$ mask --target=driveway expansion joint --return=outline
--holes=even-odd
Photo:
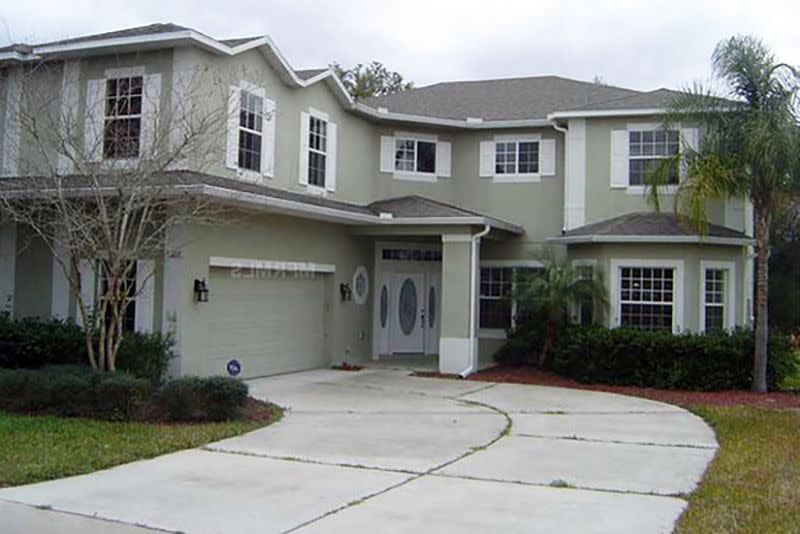
[[[554,435],[542,435],[523,433],[518,433],[513,435],[519,437],[540,439],[555,440],[576,441],[594,443],[604,443],[618,445],[631,445],[651,447],[672,448],[697,449],[706,450],[717,450],[719,446],[713,445],[695,445],[697,444],[664,443],[618,440],[612,440],[592,438],[585,438],[574,435],[552,436]]]

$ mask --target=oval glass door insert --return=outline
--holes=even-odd
[[[408,277],[403,283],[400,290],[398,306],[399,307],[398,314],[401,329],[403,333],[408,336],[413,332],[416,324],[416,319],[418,311],[417,300],[417,290],[414,281]]]
[[[429,293],[428,312],[428,316],[429,328],[433,328],[435,324],[436,310],[436,296],[434,287],[430,287]]]
[[[386,327],[388,312],[388,290],[386,285],[383,285],[381,290],[380,301],[380,323],[382,329]]]

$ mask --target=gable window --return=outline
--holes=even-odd
[[[655,129],[656,130],[632,130],[628,132],[629,152],[629,185],[636,186],[645,186],[648,173],[658,166],[662,160],[673,157],[679,153],[680,137],[678,130]],[[678,184],[679,180],[678,165],[672,165],[669,171],[668,184]]]
[[[140,140],[142,124],[143,76],[131,76],[118,78],[108,79],[106,83],[105,108],[105,118],[103,128],[103,158],[108,159],[127,159],[139,157]]]
[[[513,298],[515,286],[527,277],[535,273],[540,269],[529,267],[482,267],[480,271],[479,304],[479,328],[485,330],[508,330],[514,326],[517,318],[523,314],[519,307],[519,303]]]
[[[649,267],[621,267],[620,272],[619,300],[620,304],[620,326],[649,330],[659,330],[672,331],[673,323],[675,268]]]
[[[326,180],[326,170],[328,150],[327,135],[327,128],[328,124],[325,120],[315,116],[309,116],[309,125],[308,184],[319,187],[324,188]]]
[[[539,141],[498,141],[495,146],[495,174],[506,174],[510,175],[521,174],[535,174],[539,172]]]
[[[242,89],[240,98],[238,168],[261,172],[263,123],[264,119],[263,113],[264,107],[263,98]]]
[[[395,141],[395,170],[401,172],[406,172],[432,174],[436,174],[436,142],[415,139],[397,138]]]

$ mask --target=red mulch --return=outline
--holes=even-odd
[[[654,400],[683,406],[690,405],[738,406],[745,405],[767,408],[787,408],[800,409],[800,394],[790,393],[774,393],[760,394],[747,391],[727,391],[705,392],[674,390],[665,390],[627,386],[620,386],[585,384],[531,367],[496,366],[470,375],[469,380],[526,384],[592,390],[642,397]]]
[[[364,367],[359,365],[353,364],[347,362],[343,362],[338,365],[334,365],[330,368],[333,370],[346,371],[352,372],[364,370]]]
[[[268,421],[273,419],[278,416],[281,410],[280,407],[270,403],[257,400],[249,396],[248,398],[242,414],[242,420],[247,421]]]

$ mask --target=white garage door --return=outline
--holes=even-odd
[[[266,278],[250,278],[234,277],[230,269],[212,268],[210,283],[213,293],[210,299],[214,314],[212,342],[220,371],[225,370],[225,362],[235,357],[242,365],[242,377],[253,377],[315,368],[329,365],[324,350],[324,275],[305,273],[278,273]]]

